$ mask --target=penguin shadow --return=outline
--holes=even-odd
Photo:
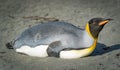
[[[118,44],[110,46],[106,46],[106,45],[101,43],[97,43],[97,46],[93,53],[92,52],[91,56],[95,56],[104,54],[112,51],[119,50],[120,48],[120,44]]]

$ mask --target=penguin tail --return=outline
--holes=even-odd
[[[13,39],[13,41],[6,43],[6,47],[9,49],[13,49],[14,41]]]

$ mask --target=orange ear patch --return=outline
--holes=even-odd
[[[111,20],[105,20],[99,23],[100,26],[105,24],[109,22]]]

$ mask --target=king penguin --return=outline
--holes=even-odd
[[[49,57],[47,56],[54,57],[58,57],[66,59],[70,59],[84,57],[89,55],[95,50],[98,39],[99,34],[102,29],[103,29],[104,25],[108,23],[108,22],[113,19],[107,18],[109,19],[103,18],[93,18],[87,22],[86,25],[85,29],[82,29],[71,24],[66,22],[61,21],[47,22],[43,24],[39,24],[35,26],[29,28],[22,32],[17,38],[10,42],[6,44],[7,48],[11,49],[11,48],[15,50],[16,52],[25,54],[30,56],[41,57]]]

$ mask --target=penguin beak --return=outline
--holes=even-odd
[[[109,18],[107,19],[106,19],[99,23],[99,26],[105,25],[107,23],[112,20],[114,19]]]

